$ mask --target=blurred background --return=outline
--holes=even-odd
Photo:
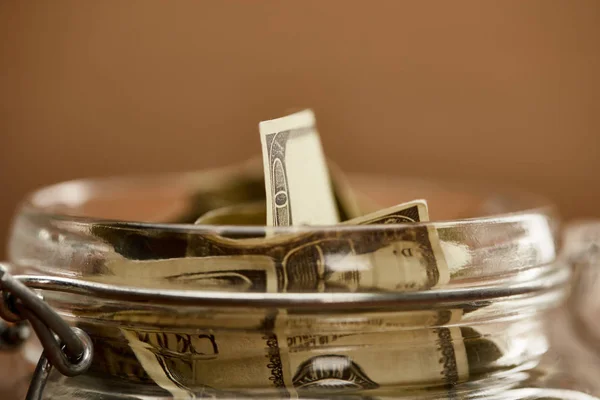
[[[0,244],[4,244],[15,207],[27,192],[44,185],[74,178],[144,172],[192,170],[229,164],[260,153],[258,121],[281,116],[291,108],[314,108],[326,153],[346,170],[441,178],[463,178],[513,184],[548,196],[557,202],[566,218],[600,216],[600,2],[596,0],[560,1],[420,1],[169,1],[31,1],[1,0],[0,9]]]

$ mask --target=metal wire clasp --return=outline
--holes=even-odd
[[[47,305],[39,295],[12,276],[5,265],[0,264],[0,317],[8,321],[17,323],[28,320],[43,346],[44,350],[37,365],[33,380],[27,395],[27,399],[39,399],[52,366],[61,373],[66,376],[76,376],[86,371],[91,366],[93,349],[91,340],[87,334],[79,328],[71,327],[51,308]]]

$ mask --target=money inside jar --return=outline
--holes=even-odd
[[[258,125],[263,159],[195,176],[197,189],[187,207],[158,221],[164,225],[146,228],[125,222],[97,221],[88,230],[68,227],[75,235],[92,235],[93,250],[74,262],[79,279],[115,286],[228,295],[249,294],[313,296],[348,296],[345,308],[280,306],[214,307],[176,307],[149,303],[95,302],[83,298],[69,303],[69,312],[95,342],[94,364],[89,375],[107,383],[113,378],[145,385],[149,395],[177,398],[231,397],[308,398],[318,397],[363,398],[418,396],[435,393],[438,398],[459,398],[456,387],[480,379],[491,379],[535,361],[548,348],[544,337],[530,337],[542,326],[538,317],[525,320],[499,319],[508,310],[531,310],[527,300],[495,301],[477,297],[466,300],[435,301],[435,296],[392,309],[388,307],[352,308],[352,295],[389,294],[440,294],[469,286],[476,276],[489,276],[492,283],[512,277],[507,271],[528,270],[532,280],[556,273],[538,266],[553,262],[555,254],[547,216],[534,214],[489,221],[467,220],[458,224],[428,224],[430,216],[427,199],[418,198],[383,207],[367,192],[357,191],[339,168],[324,156],[313,113],[308,110]],[[66,299],[48,297],[58,309]]]

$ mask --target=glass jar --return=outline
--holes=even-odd
[[[16,217],[10,243],[11,272],[31,288],[39,289],[46,302],[66,320],[87,332],[94,345],[92,366],[85,374],[70,378],[53,371],[43,394],[46,399],[328,398],[333,399],[591,399],[600,394],[596,377],[600,375],[600,360],[573,334],[565,305],[572,271],[565,259],[556,259],[559,222],[553,208],[535,196],[459,185],[372,177],[353,177],[352,182],[370,196],[370,203],[381,207],[419,197],[426,198],[436,222],[419,222],[407,214],[402,224],[313,227],[216,226],[191,224],[210,204],[239,202],[239,192],[250,198],[261,195],[261,183],[250,181],[247,188],[222,195],[223,176],[216,180],[195,173],[68,182],[40,190],[25,200]]]
[[[567,304],[569,310],[570,326],[574,327],[573,332],[577,338],[585,344],[591,353],[600,355],[600,322],[598,318],[600,311],[600,220],[586,220],[573,222],[564,230],[564,245],[563,258],[574,266],[574,281],[572,293]]]

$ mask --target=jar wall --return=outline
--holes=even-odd
[[[556,327],[568,328],[571,322],[563,312],[572,270],[567,262],[555,259],[558,221],[552,208],[538,205],[521,208],[521,199],[512,204],[508,197],[465,196],[481,210],[492,204],[506,214],[437,222],[386,225],[284,228],[195,226],[190,224],[102,220],[85,217],[87,210],[119,212],[119,202],[144,193],[158,193],[169,180],[163,177],[157,181],[118,182],[118,196],[111,198],[111,180],[51,188],[34,195],[17,216],[11,244],[11,260],[27,284],[41,291],[46,302],[70,323],[84,329],[95,343],[92,369],[80,377],[66,378],[54,372],[43,395],[48,399],[292,398],[387,399],[589,399],[599,393],[592,379],[573,373],[585,351],[571,331],[558,335]],[[198,182],[187,175],[169,185],[184,204],[194,196],[189,182]],[[597,360],[589,354],[585,361],[591,371],[600,371]],[[437,202],[443,203],[448,192],[437,188]],[[403,263],[395,262],[398,253],[415,258]],[[410,247],[406,254],[394,250],[397,242]],[[383,247],[386,257],[369,258]]]

